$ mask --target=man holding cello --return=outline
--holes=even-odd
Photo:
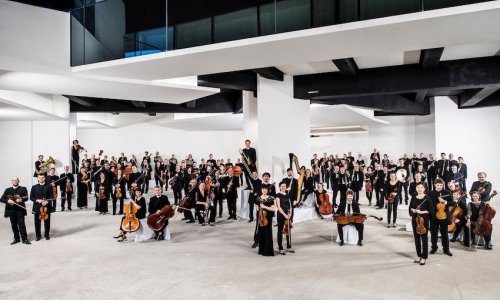
[[[160,214],[162,209],[167,205],[171,205],[167,196],[162,194],[162,188],[158,185],[154,187],[154,196],[150,198],[148,209],[149,215],[156,214]],[[156,231],[154,237],[157,241],[165,239],[165,232],[168,225],[168,218],[164,218],[164,223],[160,230]]]

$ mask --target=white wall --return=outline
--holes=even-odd
[[[498,139],[498,134],[500,131],[500,107],[495,107],[468,109],[457,109],[457,105],[448,97],[436,97],[435,101],[436,121],[436,146],[437,152],[453,153],[455,157],[462,156],[465,162],[468,166],[468,178],[467,183],[468,187],[477,179],[476,172],[485,171],[488,175],[488,180],[492,182],[494,188],[498,187],[500,183],[500,171],[497,160],[500,149],[500,143]]]
[[[230,158],[235,161],[239,156],[238,149],[244,147],[244,138],[241,131],[219,131],[195,132],[179,130],[153,124],[145,123],[141,123],[119,128],[101,129],[77,129],[77,138],[82,146],[86,148],[89,153],[98,153],[101,148],[108,157],[112,155],[119,156],[122,151],[128,158],[134,153],[139,159],[143,157],[144,151],[155,152],[160,150],[160,154],[163,158],[167,155],[175,154],[178,159],[184,159],[188,154],[192,154],[194,158],[198,163],[201,158],[207,158],[211,152],[217,158]]]

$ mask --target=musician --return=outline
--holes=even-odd
[[[143,189],[144,193],[148,193],[149,187],[149,182],[151,179],[151,175],[152,169],[150,163],[150,158],[148,155],[147,157],[143,159],[141,166],[143,175],[142,182],[142,191]],[[146,154],[148,153],[146,150]]]
[[[369,206],[373,205],[372,204],[373,191],[374,181],[374,174],[372,166],[368,166],[366,173],[364,175],[365,189],[365,193],[367,198],[369,202]]]
[[[410,174],[409,171],[408,166],[405,165],[406,157],[399,159],[399,166],[396,167],[396,172],[401,169],[406,171],[406,176],[403,176],[404,180],[401,185],[403,187],[400,189],[399,200],[399,204],[402,204],[402,200],[403,198],[401,194],[404,193],[405,203],[407,206],[408,202],[408,184],[409,184],[407,179],[409,174]],[[415,158],[416,158],[416,154],[414,153]],[[406,156],[406,155],[407,154],[403,155]]]
[[[471,236],[472,244],[476,245],[477,243],[475,240],[478,225],[478,221],[481,215],[485,210],[487,205],[490,205],[489,201],[481,201],[481,196],[479,192],[475,191],[471,192],[471,196],[472,200],[468,205],[467,214],[467,223],[466,225],[469,229]],[[483,236],[485,243],[485,250],[492,250],[491,242],[491,235]],[[465,240],[465,234],[464,236],[464,245],[469,246],[467,242],[470,242],[467,240]]]
[[[235,166],[240,167],[241,171],[242,170],[244,171],[240,174],[239,178],[240,182],[240,186],[242,186],[244,181],[243,180],[243,173],[246,172],[246,169],[244,164],[242,163],[240,158],[238,158],[236,163]],[[251,178],[250,179],[251,181]]]
[[[489,196],[491,192],[492,188],[492,186],[490,182],[486,180],[487,174],[482,171],[477,173],[478,180],[473,183],[471,187],[470,193],[477,191],[480,195],[481,197],[480,201],[485,201],[489,200]]]
[[[282,180],[287,186],[286,191],[289,196],[291,201],[293,201],[297,199],[298,189],[298,180],[294,178],[293,177],[293,172],[292,168],[288,168],[287,171],[287,177]]]
[[[380,155],[377,149],[375,148],[374,147],[373,151],[370,156],[370,164],[373,168],[376,164],[380,163]]]
[[[143,222],[140,221],[146,218],[146,203],[145,199],[142,195],[142,191],[137,186],[134,192],[134,197],[131,197],[131,202],[130,200],[131,205],[134,205],[137,209],[137,213],[136,211],[135,216],[141,223],[141,225],[136,233],[136,235],[140,235],[142,232]],[[120,224],[120,234],[114,237],[118,239],[117,242],[122,242],[126,239],[126,235],[128,233],[122,230],[121,226],[125,217],[124,215],[121,219]]]
[[[256,167],[257,158],[257,154],[255,148],[251,147],[251,142],[248,138],[246,141],[245,139],[245,148],[242,150],[244,154],[248,160],[246,162],[251,172],[256,171],[257,171],[257,165]]]
[[[310,169],[306,169],[303,183],[302,198],[302,202],[304,202],[310,194],[314,192],[314,184],[312,176],[311,171]],[[295,199],[297,198],[292,198],[292,202]]]
[[[172,154],[170,159],[169,160],[169,167],[170,177],[173,177],[175,172],[176,172],[176,167],[178,163],[177,159],[174,154]]]
[[[234,166],[230,159],[228,158],[225,164],[225,166],[226,170],[227,170],[234,167]]]
[[[262,181],[263,179],[262,185],[263,187],[267,187],[268,189],[268,194],[271,196],[275,197],[276,193],[276,188],[274,184],[270,182],[271,175],[267,172],[264,172],[262,176]]]
[[[260,194],[262,183],[262,182],[258,177],[258,173],[254,171],[253,173],[252,171],[252,179],[250,180],[251,184],[250,186],[251,188],[249,195],[248,201],[249,207],[249,221],[247,222],[253,222],[254,218],[254,204],[257,204],[256,201]]]
[[[287,190],[287,186],[285,182],[280,182],[279,187],[279,192],[277,193],[275,201],[277,210],[277,217],[278,229],[277,236],[279,251],[280,254],[285,255],[282,243],[283,235],[282,231],[283,231],[285,224],[285,220],[289,220],[289,223],[291,227],[293,212],[293,205],[296,205],[296,201],[292,202],[286,191]],[[291,242],[291,235],[290,233],[286,236],[287,244],[287,251],[292,253],[296,252],[292,249]]]
[[[353,201],[354,199],[354,192],[349,189],[346,193],[346,202],[341,202],[335,214],[338,215],[345,215],[360,214],[359,204]],[[364,223],[355,223],[353,224],[358,232],[359,237],[357,245],[362,246],[363,235],[364,229]],[[338,234],[340,239],[339,247],[344,245],[343,228],[345,225],[337,223]]]
[[[80,156],[79,156],[82,151],[86,151],[85,150],[82,146],[79,145],[79,141],[77,140],[73,140],[71,149],[72,169],[72,174],[79,174],[78,165],[80,161]]]
[[[194,217],[191,210],[193,207],[194,209],[196,204],[195,201],[191,201],[196,198],[196,194],[198,190],[196,179],[191,179],[188,187],[189,189],[185,197],[190,197],[190,199],[192,199],[188,204],[184,210],[184,218],[180,219],[182,220],[189,220],[185,223],[194,223],[195,221]]]
[[[347,190],[350,185],[350,177],[348,172],[346,172],[346,169],[343,165],[340,169],[339,178],[339,185],[340,199],[340,203],[342,203],[346,201],[346,194]]]
[[[216,172],[215,170],[215,177],[213,180],[213,190],[214,196],[213,203],[215,212],[219,211],[218,212],[218,218],[222,218],[223,206],[223,202],[225,195],[224,191],[222,187],[224,183],[224,178],[221,178],[221,173],[218,169]],[[249,202],[250,200],[251,196],[250,198],[249,196]]]
[[[124,214],[123,213],[124,200],[126,196],[126,182],[125,177],[122,170],[118,168],[117,175],[113,180],[114,190],[114,194],[113,192],[112,197],[113,214],[114,216],[116,214],[117,204],[118,200],[120,205],[118,215]]]
[[[154,188],[154,196],[150,198],[149,203],[148,209],[149,215],[157,213],[161,213],[159,212],[167,205],[171,205],[167,196],[162,194],[162,189],[160,186],[156,185]],[[154,238],[158,240],[164,240],[165,238],[165,230],[168,225],[168,219],[167,217],[164,221],[164,227],[160,229],[162,230],[156,231],[155,230],[155,234]]]
[[[453,183],[453,185],[458,184],[460,190],[463,190],[464,186],[463,175],[458,172],[458,165],[452,165],[451,168],[451,172],[449,173],[446,181],[449,183]]]
[[[321,182],[325,182],[330,179],[328,178],[327,180],[327,177],[328,161],[327,153],[323,153],[323,157],[319,160],[320,171],[321,175]]]
[[[11,179],[12,187],[6,188],[0,200],[0,201],[6,204],[5,208],[4,217],[10,219],[11,226],[14,236],[14,240],[9,244],[13,245],[20,242],[22,240],[23,244],[31,244],[28,239],[25,223],[25,217],[27,214],[25,203],[28,199],[28,193],[26,187],[20,186],[19,183],[20,182],[18,177],[14,177]]]
[[[438,230],[441,236],[441,241],[443,249],[443,253],[449,256],[453,256],[449,249],[448,226],[450,220],[449,211],[449,206],[452,205],[452,201],[450,192],[444,189],[444,183],[443,179],[439,178],[435,180],[435,189],[428,194],[433,204],[433,208],[436,213],[432,215],[430,220],[431,238],[431,245],[432,243],[430,254],[435,254],[438,248],[437,244],[438,238]],[[438,219],[437,216],[439,208],[438,205],[440,203],[444,204],[445,206],[444,212],[446,213],[446,217],[443,219]]]
[[[35,162],[35,171],[33,177],[37,177],[39,172],[41,171],[40,169],[40,165],[46,162],[44,160],[43,158],[45,157],[43,155],[39,155],[38,157],[38,161]],[[46,172],[43,172],[44,175],[46,175]]]
[[[171,185],[174,196],[174,201],[175,205],[178,205],[182,198],[182,192],[184,184],[184,174],[181,170],[181,166],[177,165],[174,170],[171,174],[171,178],[169,182],[170,186]]]
[[[45,183],[45,175],[41,174],[38,177],[38,184],[32,186],[30,194],[30,200],[34,203],[33,206],[34,220],[36,237],[35,240],[38,241],[41,239],[41,229],[40,210],[43,206],[47,208],[48,219],[44,221],[44,236],[46,240],[50,240],[50,222],[52,209],[51,206],[51,185]]]
[[[154,158],[154,163],[158,162],[162,163],[163,161],[162,157],[160,155],[159,151],[156,151]]]
[[[101,167],[102,166],[106,165],[104,164],[109,164],[108,156],[106,155],[105,154],[102,160],[100,160]]]
[[[315,184],[321,182],[320,176],[320,172],[319,161],[317,158],[314,162],[314,166],[313,164],[312,169],[313,180]]]
[[[272,222],[276,208],[275,198],[269,194],[269,190],[267,186],[262,186],[260,192],[259,191],[260,196],[256,199],[256,203],[258,206],[258,210],[259,212],[257,216],[256,229],[254,235],[254,243],[252,246],[253,249],[259,246],[258,254],[265,256],[274,256],[273,240],[272,235]],[[263,218],[265,213],[265,217],[267,220],[267,225],[264,226],[263,222],[259,222],[259,217]]]
[[[467,207],[466,200],[462,191],[457,189],[452,192],[453,197],[453,201],[450,207],[450,214],[452,215],[454,209],[460,209],[461,211],[460,215],[455,221],[455,225],[456,229],[453,233],[453,236],[450,242],[456,242],[457,239],[462,229],[464,229],[463,238],[464,244],[468,244],[469,238],[469,233],[466,226],[467,220],[466,216],[467,212]],[[467,243],[464,242],[467,241]]]
[[[467,164],[464,163],[464,160],[462,156],[458,157],[458,173],[462,175],[463,186],[462,187],[463,191],[466,192],[467,190],[466,186],[467,172]]]
[[[441,159],[437,161],[437,177],[442,179],[445,180],[446,178],[446,176],[449,170],[450,164],[449,160],[446,157],[446,153],[441,153]]]
[[[386,176],[385,172],[381,169],[381,165],[378,163],[376,164],[375,165],[375,170],[373,176],[374,176],[374,180],[373,180],[376,199],[376,203],[377,209],[382,209],[384,206],[384,199],[383,190],[385,183]]]
[[[321,213],[319,208],[321,204],[317,201],[321,198],[324,199],[329,196],[328,195],[326,189],[325,191],[322,183],[318,183],[317,186],[316,190],[314,191],[315,195],[315,209],[317,213],[321,218],[322,219],[324,219]]]
[[[414,260],[414,263],[418,263],[424,266],[428,257],[428,238],[429,222],[430,216],[434,214],[432,202],[430,198],[425,194],[426,190],[423,182],[417,182],[415,188],[416,194],[412,195],[409,207],[409,212],[411,219],[417,256],[418,258]],[[423,218],[423,225],[425,228],[425,233],[421,234],[417,233],[417,222],[419,217]]]
[[[433,190],[434,188],[434,182],[437,177],[437,172],[436,161],[434,160],[434,156],[433,154],[429,154],[429,158],[426,162],[425,167],[427,175],[427,183],[429,190]]]
[[[394,228],[396,227],[397,213],[397,208],[399,200],[398,198],[401,197],[401,190],[402,186],[401,181],[397,180],[395,172],[389,172],[389,179],[386,183],[384,188],[384,192],[385,198],[387,202],[387,216],[388,228],[392,227]],[[391,213],[392,215],[392,226],[391,223]]]
[[[64,166],[64,173],[59,177],[62,179],[66,178],[66,180],[62,180],[60,181],[61,203],[61,211],[65,210],[66,201],[68,210],[72,210],[71,206],[72,202],[73,190],[74,176],[73,174],[69,172],[69,166],[65,165],[67,166]],[[70,187],[70,189],[67,188]]]
[[[350,188],[354,193],[354,201],[358,203],[359,203],[359,191],[362,189],[363,185],[364,176],[362,171],[360,169],[359,165],[355,164],[354,169],[352,173]]]
[[[100,215],[104,215],[108,213],[108,203],[110,192],[109,187],[108,180],[105,173],[100,171],[99,176],[98,185],[97,189],[96,198],[96,205],[98,206],[98,210]]]
[[[50,168],[47,175],[46,176],[46,184],[50,184],[51,185],[52,193],[52,198],[54,198],[54,200],[52,204],[51,205],[51,212],[55,212],[56,210],[57,190],[57,188],[59,185],[58,181],[59,177],[59,176],[55,174],[55,168]]]
[[[340,187],[340,168],[338,164],[335,164],[331,170],[330,178],[332,190],[332,203],[336,208],[337,206],[336,200]]]
[[[80,168],[80,172],[77,176],[77,207],[81,209],[86,208],[87,208],[88,204],[88,202],[87,198],[90,179],[90,178],[85,167],[81,167],[83,168]]]
[[[239,178],[234,176],[233,175],[233,169],[231,168],[228,172],[228,177],[225,178],[223,187],[226,187],[225,193],[227,201],[227,206],[229,215],[228,220],[231,219],[237,220],[237,211],[236,204],[238,196],[237,193],[237,189],[239,186]]]
[[[421,173],[415,173],[415,180],[409,184],[409,191],[410,197],[416,196],[417,194],[417,192],[416,187],[418,183],[422,183],[424,185],[425,189],[425,193],[428,194],[429,190],[428,189],[427,184],[422,178],[422,177]]]
[[[129,180],[128,184],[130,188],[132,184],[133,183],[137,183],[138,187],[142,185],[142,180],[144,176],[141,172],[138,172],[137,167],[138,166],[132,165],[132,170],[130,174],[129,175]]]

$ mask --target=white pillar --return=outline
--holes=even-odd
[[[258,130],[257,107],[257,98],[253,96],[253,92],[243,91],[243,126],[244,140],[248,139],[252,141],[252,146],[258,150]]]
[[[293,78],[289,76],[285,76],[284,81],[279,81],[271,80],[258,76],[257,100],[258,140],[258,166],[260,175],[266,171],[272,174],[272,181],[280,182],[282,178],[286,176],[286,170],[289,166],[289,153],[293,153],[298,157],[300,165],[309,166],[310,152],[310,116],[309,101],[302,100],[293,98]]]

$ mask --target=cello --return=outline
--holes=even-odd
[[[124,209],[125,215],[122,222],[121,227],[122,231],[127,232],[134,232],[138,230],[140,226],[140,224],[139,220],[136,216],[136,214],[138,210],[136,205],[134,201],[132,200],[130,201],[124,205]]]
[[[479,214],[479,218],[477,222],[477,224],[475,228],[475,232],[477,235],[484,236],[491,236],[492,232],[492,228],[493,226],[491,222],[494,217],[496,214],[496,210],[493,208],[488,204],[486,204],[486,205],[482,207]],[[490,196],[488,202],[492,198],[497,195],[497,191],[493,191],[491,196]]]
[[[156,232],[160,231],[164,229],[166,225],[166,221],[171,218],[175,215],[175,209],[173,209],[172,205],[165,205],[159,212],[152,214],[147,217],[147,223],[150,228],[154,231]]]
[[[319,211],[321,215],[329,215],[333,213],[333,207],[329,199],[329,194],[327,193],[319,193],[318,199],[320,202],[319,207]]]

